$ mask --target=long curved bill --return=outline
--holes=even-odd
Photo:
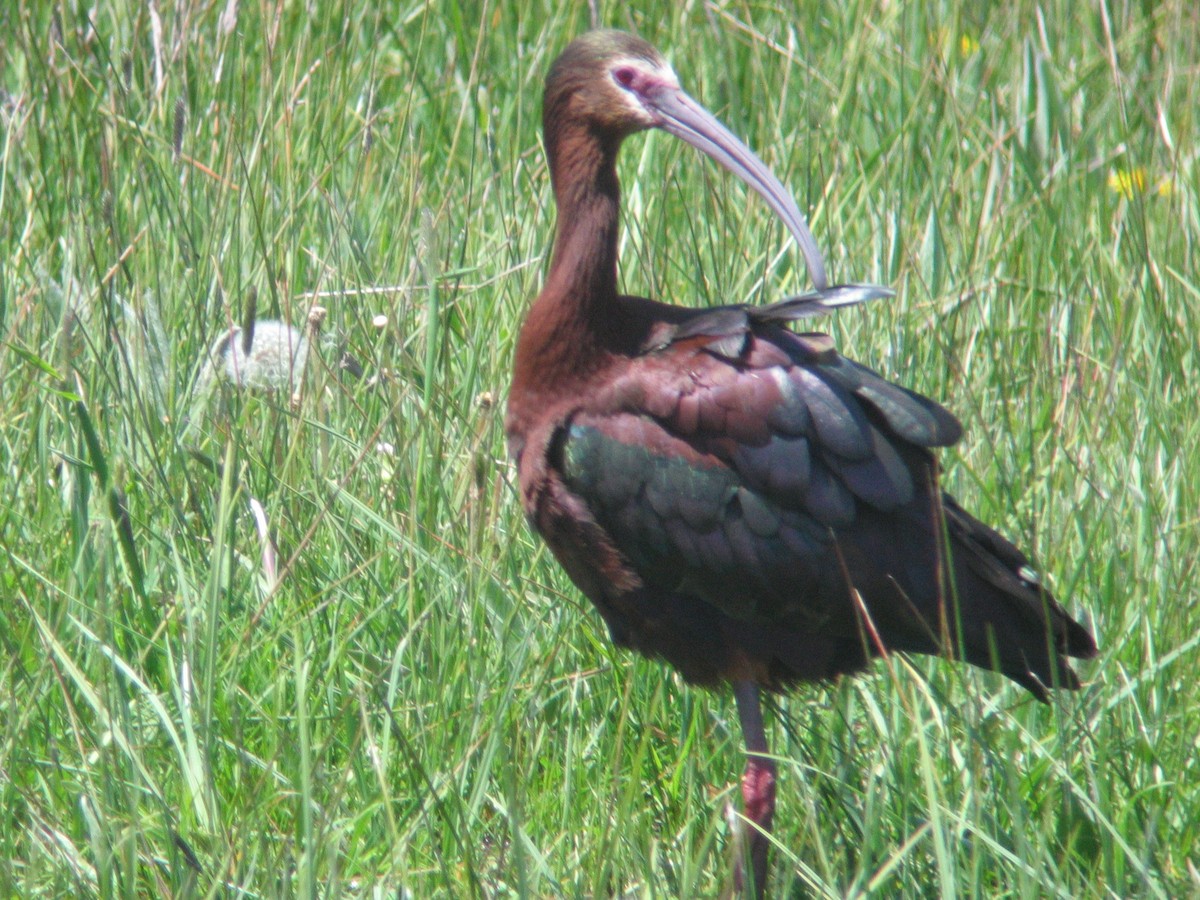
[[[710,113],[684,92],[676,88],[664,86],[646,94],[646,99],[662,119],[656,126],[697,148],[735,174],[762,196],[773,211],[781,218],[800,246],[812,281],[817,291],[826,290],[828,284],[823,257],[803,217],[790,193],[757,156]]]

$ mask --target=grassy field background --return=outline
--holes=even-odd
[[[554,213],[540,141],[540,85],[550,61],[592,15],[585,3],[55,2],[15,0],[0,8],[0,647],[0,894],[5,896],[690,897],[717,895],[728,878],[726,806],[737,801],[743,754],[732,698],[692,690],[660,666],[611,650],[599,621],[523,524],[501,426],[515,334],[546,267]],[[751,144],[795,191],[837,279],[891,284],[898,299],[827,320],[844,352],[951,406],[968,434],[945,458],[947,484],[969,508],[1034,550],[1058,595],[1093,627],[1102,647],[1082,691],[1045,708],[997,676],[900,657],[854,681],[802,690],[773,709],[770,731],[782,761],[773,896],[1177,897],[1200,894],[1200,408],[1189,376],[1197,370],[1200,22],[1192,3],[646,3],[640,8],[599,0],[600,21],[637,30],[668,53],[687,88]],[[678,303],[768,302],[807,286],[797,253],[762,203],[679,142],[655,133],[631,140],[624,153],[623,287]],[[260,313],[302,325],[314,304],[329,311],[300,399],[197,391],[207,348],[241,313],[254,290]],[[360,381],[338,372],[341,344],[364,365]],[[251,501],[261,504],[276,562],[257,529]]]

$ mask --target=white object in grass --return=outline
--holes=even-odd
[[[274,320],[259,320],[254,325],[248,347],[241,327],[233,326],[212,348],[212,363],[220,377],[241,388],[266,391],[275,390],[293,391],[298,387],[307,357],[309,342],[301,331],[285,323]]]

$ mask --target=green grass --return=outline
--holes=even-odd
[[[728,878],[726,804],[737,801],[742,745],[731,698],[690,689],[662,667],[612,650],[597,618],[523,524],[501,425],[515,334],[545,268],[554,215],[539,135],[541,79],[554,55],[588,22],[586,4],[14,2],[0,9],[0,554],[0,896],[694,897],[716,895]],[[688,89],[742,135],[795,190],[837,278],[894,285],[899,299],[828,322],[846,353],[946,403],[962,417],[968,435],[945,459],[947,484],[970,509],[1035,550],[1057,592],[1094,627],[1102,648],[1083,691],[1044,708],[998,676],[896,657],[857,680],[799,690],[770,717],[781,769],[775,896],[1178,897],[1200,892],[1200,579],[1200,406],[1188,376],[1197,369],[1200,40],[1191,4],[790,4],[664,4],[638,12],[601,0],[602,21],[636,29],[668,52]],[[806,286],[797,255],[762,203],[679,142],[658,134],[632,139],[622,156],[624,288],[681,303],[766,302]],[[310,367],[303,399],[195,396],[205,352],[254,288],[260,313],[301,324],[314,300],[329,310],[324,332],[364,363],[367,379],[341,380],[330,348]],[[261,502],[278,554],[275,578],[267,568],[249,501]]]

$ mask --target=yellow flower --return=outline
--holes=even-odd
[[[1147,179],[1145,167],[1136,167],[1128,170],[1120,169],[1111,174],[1108,181],[1109,187],[1126,199],[1130,199],[1136,194],[1145,193],[1147,185]]]
[[[963,33],[960,38],[959,47],[961,56],[965,58],[970,56],[979,51],[980,47],[978,39],[968,33]]]

